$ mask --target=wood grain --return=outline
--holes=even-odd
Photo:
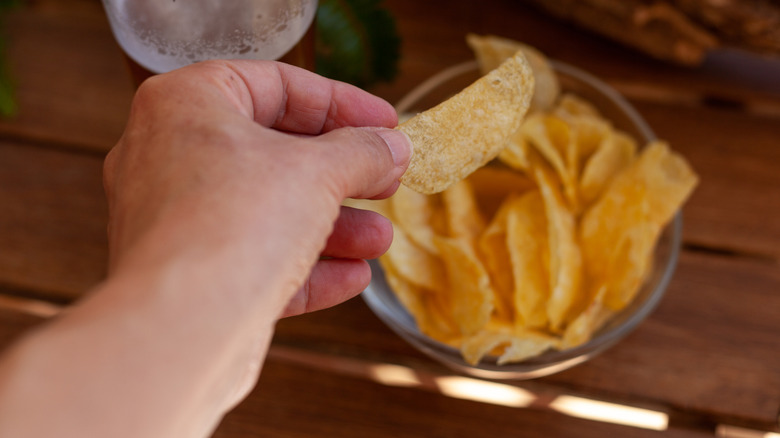
[[[106,268],[107,242],[106,236],[107,210],[102,187],[102,156],[69,153],[64,151],[5,141],[0,141],[0,291],[46,298],[59,302],[66,302],[80,296],[104,277]]]
[[[272,360],[267,361],[257,389],[225,419],[215,434],[215,438],[277,435],[293,437],[317,437],[328,436],[351,437],[459,437],[492,436],[599,437],[609,436],[634,437],[650,437],[659,435],[656,431],[579,419],[546,410],[514,408],[452,398],[439,394],[415,389],[386,386],[370,381],[317,371],[312,371],[310,367]],[[704,437],[708,434],[681,430],[668,430],[663,435],[670,437]]]
[[[9,120],[0,120],[0,135],[48,142],[68,148],[85,149],[106,152],[121,135],[128,114],[133,85],[119,49],[112,36],[100,2],[93,0],[36,0],[27,2],[6,17],[3,30],[9,35],[6,55],[15,85],[16,98],[19,106],[17,115]]]

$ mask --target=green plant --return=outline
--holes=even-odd
[[[3,23],[7,12],[20,3],[20,0],[0,0],[0,115],[5,116],[10,116],[16,113],[16,102],[14,96],[14,84],[8,66],[6,54],[6,50],[7,36],[4,31]]]
[[[365,88],[379,82],[388,82],[396,77],[400,55],[400,38],[397,32],[394,18],[381,4],[381,0],[320,0],[316,20],[316,71],[321,75],[353,84]]]

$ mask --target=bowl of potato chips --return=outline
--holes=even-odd
[[[406,183],[388,200],[360,202],[354,206],[376,210],[393,221],[394,239],[391,248],[380,259],[371,261],[373,279],[362,295],[372,311],[396,333],[424,353],[458,371],[478,377],[496,379],[530,379],[559,372],[590,359],[628,335],[652,312],[663,296],[673,274],[681,244],[682,220],[680,209],[699,181],[685,159],[657,138],[639,114],[621,95],[597,78],[573,66],[549,60],[533,48],[503,38],[469,35],[468,40],[478,59],[448,68],[417,87],[396,105],[400,115],[432,113],[431,108],[450,105],[442,112],[461,121],[442,120],[441,126],[447,127],[481,119],[472,115],[485,93],[468,97],[469,87],[521,50],[521,62],[533,70],[533,80],[521,76],[527,95],[520,119],[494,157],[478,156],[487,163],[445,185],[425,181],[424,187],[436,187],[435,194]],[[452,132],[438,134],[436,124],[428,124],[426,135],[451,140]],[[430,158],[434,152],[422,151],[442,169],[450,155]],[[425,168],[417,170],[425,179]]]

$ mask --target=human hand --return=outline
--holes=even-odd
[[[284,286],[277,305],[286,304],[285,316],[330,306],[362,291],[370,280],[370,270],[363,259],[376,257],[386,250],[393,235],[388,221],[374,213],[339,206],[345,197],[368,198],[385,197],[394,191],[410,157],[409,145],[401,132],[388,130],[397,124],[397,116],[391,105],[354,87],[328,80],[282,64],[257,62],[202,63],[145,82],[138,91],[125,134],[105,162],[105,184],[110,207],[111,270],[179,257],[182,250],[218,243],[235,246],[243,259],[234,259],[231,271],[259,289],[274,290],[272,281],[281,281]]]

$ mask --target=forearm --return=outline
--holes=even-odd
[[[111,436],[204,437],[229,406],[238,399],[241,382],[251,383],[265,354],[280,307],[262,291],[249,289],[249,284],[232,254],[200,254],[199,250],[166,263],[146,263],[121,269],[81,303],[13,348],[0,363],[0,436],[79,436]]]

